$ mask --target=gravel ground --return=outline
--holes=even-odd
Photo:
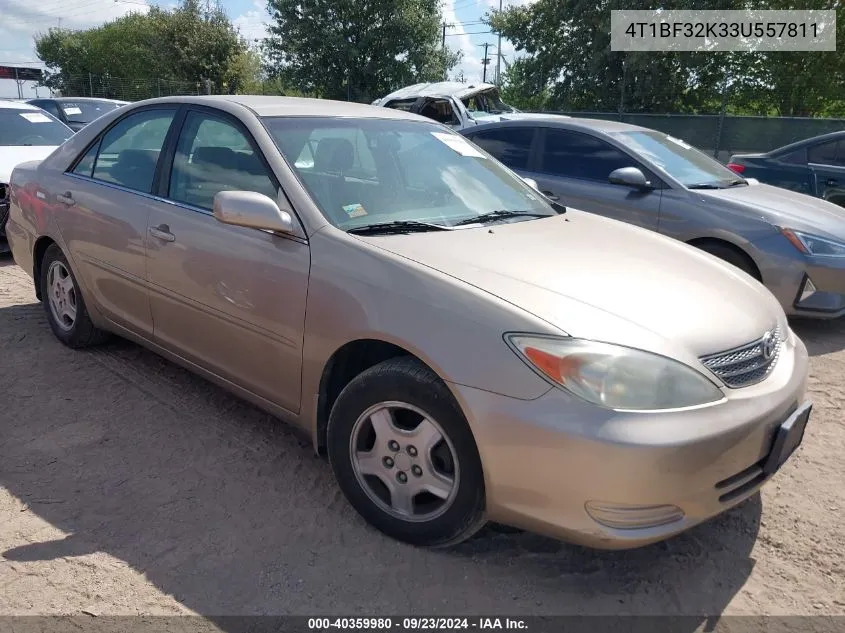
[[[841,416],[845,393],[845,321],[794,324],[812,354],[811,394],[816,411],[801,449],[760,495],[720,517],[668,542],[629,552],[595,552],[533,535],[484,531],[475,539],[451,550],[425,551],[393,542],[366,526],[346,503],[332,479],[331,469],[282,423],[141,348],[121,341],[93,351],[73,352],[54,339],[27,275],[5,256],[0,262],[0,615],[67,614],[359,614],[662,614],[845,615],[845,427]]]

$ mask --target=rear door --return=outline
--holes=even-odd
[[[73,262],[98,310],[115,323],[143,335],[151,335],[153,330],[146,281],[146,250],[148,215],[160,203],[152,193],[158,161],[165,139],[177,113],[177,105],[149,107],[134,111],[115,122],[88,147],[67,172],[48,185],[57,200],[55,217]]]
[[[471,141],[489,153],[505,165],[523,177],[535,177],[535,158],[539,135],[539,129],[535,126],[520,125],[520,126],[482,128],[464,133]]]
[[[808,164],[811,172],[816,196],[845,207],[845,139],[839,139],[813,146],[807,150]]]
[[[581,132],[560,128],[541,127],[536,172],[531,175],[545,194],[565,205],[653,230],[658,229],[663,184],[658,177],[632,156],[599,137]],[[611,172],[622,167],[638,167],[647,177],[658,189],[644,191],[621,185],[611,184],[608,179]]]

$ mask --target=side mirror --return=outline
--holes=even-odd
[[[250,191],[221,191],[214,196],[213,205],[213,215],[219,221],[226,224],[286,234],[294,233],[294,223],[290,212],[282,210],[275,201],[263,194]]]
[[[534,189],[538,191],[539,191],[539,186],[538,184],[534,179],[526,177],[520,177],[524,182]]]
[[[610,184],[616,184],[645,190],[654,188],[652,184],[648,181],[642,171],[635,167],[625,167],[614,170],[608,177]]]

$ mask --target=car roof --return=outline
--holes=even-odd
[[[379,101],[383,102],[387,100],[400,99],[408,99],[422,97],[442,97],[453,96],[460,99],[486,90],[496,88],[495,84],[481,83],[467,84],[459,82],[447,82],[420,83],[402,88],[382,97]]]
[[[103,103],[120,103],[125,104],[130,103],[126,101],[102,98],[86,97],[51,97],[46,99],[38,99],[41,100],[52,100],[60,103],[65,102],[77,103],[80,102]]]
[[[430,119],[414,114],[387,108],[350,102],[308,98],[253,95],[190,95],[156,98],[132,103],[133,106],[161,103],[182,103],[212,106],[224,106],[228,104],[238,104],[251,110],[259,117],[288,116],[344,117],[359,118],[421,120],[431,122]]]
[[[773,149],[765,154],[770,155],[785,153],[800,149],[808,145],[830,141],[838,140],[845,137],[845,130],[840,130],[804,139]]]
[[[497,127],[535,126],[539,124],[549,127],[558,127],[568,129],[609,133],[638,131],[653,132],[651,129],[622,122],[611,120],[573,117],[569,118],[559,115],[536,113],[529,117],[508,119],[502,121],[483,123],[464,131],[464,133],[469,134],[485,129]]]
[[[4,100],[0,99],[0,109],[12,109],[29,110],[33,110],[37,111],[41,109],[38,107],[22,101]]]

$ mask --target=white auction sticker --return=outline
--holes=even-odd
[[[42,113],[36,112],[26,112],[24,113],[20,113],[20,116],[33,123],[38,123],[51,122],[51,119]]]
[[[63,109],[66,115],[78,115],[82,113],[81,109],[77,107],[64,107]]]
[[[433,136],[448,146],[456,152],[464,156],[486,158],[482,154],[465,139],[463,137],[452,134],[436,132],[430,132]]]
[[[682,140],[671,136],[667,135],[667,139],[676,144],[684,148],[685,149],[690,149],[693,147]]]

